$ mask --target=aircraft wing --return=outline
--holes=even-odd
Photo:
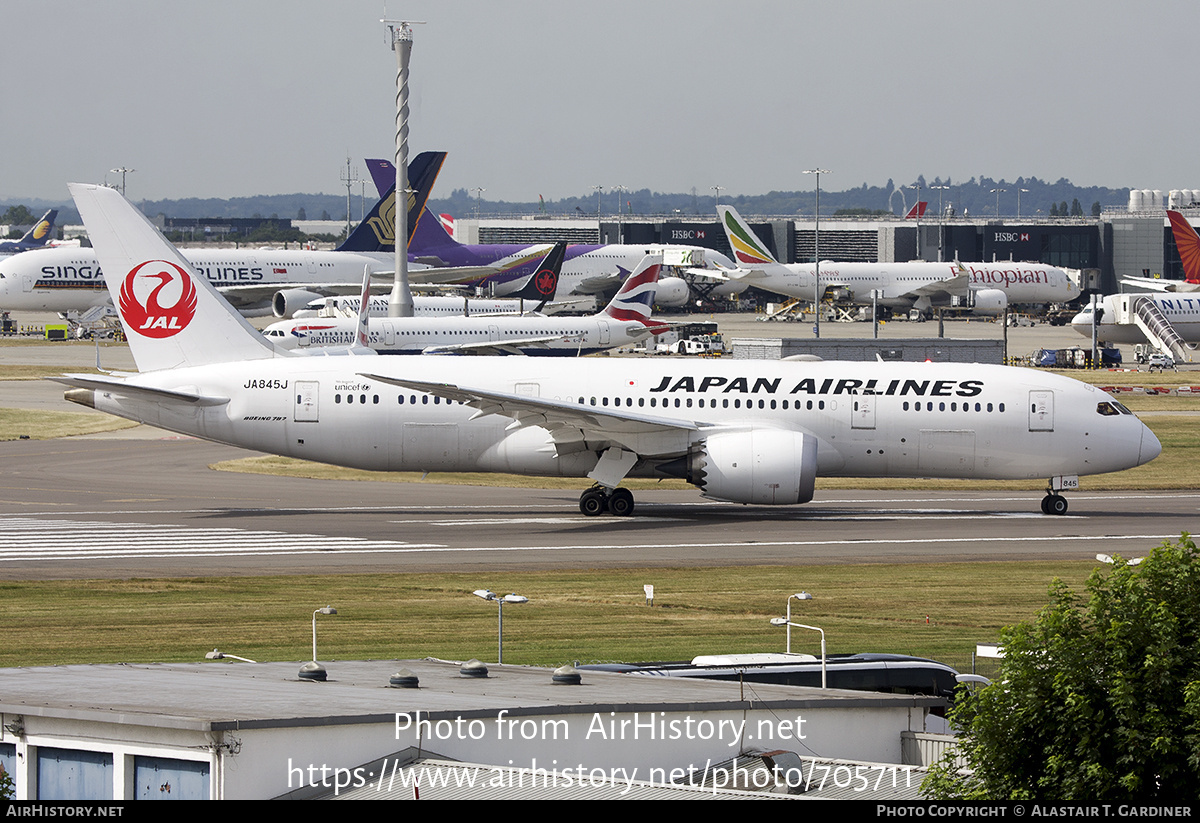
[[[433,284],[461,284],[503,272],[504,268],[495,266],[472,266],[468,267],[438,267],[409,271],[409,278],[411,283]],[[380,272],[390,277],[394,277],[393,272]]]
[[[1122,284],[1131,286],[1144,290],[1168,293],[1175,293],[1192,292],[1200,290],[1200,284],[1189,283],[1185,281],[1156,278],[1147,278],[1131,276],[1121,277]]]
[[[574,288],[572,293],[583,294],[598,294],[610,291],[614,291],[621,286],[623,274],[619,271],[613,273],[595,276],[583,280]]]
[[[121,379],[101,375],[79,374],[66,374],[46,379],[76,388],[87,389],[104,392],[109,392],[151,399],[160,402],[164,401],[181,403],[198,406],[216,406],[230,403],[230,398],[226,397],[201,395],[193,393],[143,386]]]
[[[614,444],[642,456],[666,457],[684,454],[699,435],[701,427],[699,423],[658,417],[631,410],[576,404],[536,397],[479,389],[447,383],[438,383],[387,377],[368,373],[359,373],[361,377],[438,396],[477,408],[475,418],[495,414],[513,418],[510,429],[539,426],[550,432],[560,453],[587,450],[599,450]]]
[[[923,285],[908,289],[904,294],[918,296],[934,296],[948,293],[953,295],[966,296],[970,290],[970,281],[969,274],[959,262],[956,274],[947,278],[931,281]]]

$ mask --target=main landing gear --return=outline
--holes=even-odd
[[[622,488],[608,489],[598,484],[581,493],[579,506],[582,513],[588,516],[598,516],[606,511],[617,516],[630,516],[634,509],[634,499],[632,494],[629,490]]]
[[[1068,508],[1068,503],[1065,497],[1051,490],[1043,499],[1041,503],[1041,509],[1043,514],[1052,515],[1066,515]]]

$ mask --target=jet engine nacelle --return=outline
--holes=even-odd
[[[691,290],[687,282],[679,277],[667,277],[658,279],[655,296],[655,302],[658,306],[671,308],[685,306],[689,299]]]
[[[745,431],[718,433],[707,438],[685,458],[686,479],[701,489],[706,498],[729,502],[769,505],[786,505],[804,503],[812,500],[816,475],[818,443],[815,437],[809,434],[781,429],[752,429]],[[684,468],[676,465],[659,467],[666,473],[676,473],[671,469]]]
[[[286,289],[275,293],[272,299],[272,311],[275,316],[281,318],[291,318],[296,311],[306,308],[307,304],[313,301],[322,299],[322,295],[303,289]]]
[[[973,292],[974,306],[972,312],[979,315],[996,316],[1003,314],[1007,306],[1007,294],[1001,289],[982,289]]]

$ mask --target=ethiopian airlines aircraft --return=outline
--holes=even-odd
[[[879,306],[925,310],[948,303],[951,297],[968,298],[976,314],[1001,315],[1008,304],[1066,302],[1079,296],[1079,288],[1063,269],[1038,263],[959,263],[903,262],[881,263],[833,262],[821,261],[819,272],[821,293],[831,288],[848,291],[853,302],[871,306],[874,292]],[[729,277],[769,291],[810,300],[814,294],[814,264],[780,264],[732,206],[718,206],[718,215],[739,268],[736,272],[725,272]]]
[[[1122,470],[1148,462],[1160,453],[1160,443],[1138,418],[1097,388],[1061,376],[999,366],[936,363],[708,361],[656,359],[414,358],[371,356],[293,356],[278,352],[117,192],[99,186],[72,184],[71,191],[95,244],[140,373],[127,375],[68,374],[55,379],[72,387],[66,399],[137,421],[245,448],[365,469],[471,471],[590,477],[596,484],[580,496],[584,514],[632,514],[633,496],[620,486],[625,477],[684,477],[710,499],[752,504],[797,504],[812,500],[816,476],[935,477],[998,479],[1048,477],[1051,490],[1041,504],[1045,513],[1065,513],[1068,504],[1058,490],[1077,486],[1078,476]]]

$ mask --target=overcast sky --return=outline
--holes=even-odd
[[[830,168],[821,186],[836,190],[917,178],[1067,178],[1079,185],[1170,189],[1200,187],[1195,140],[1198,133],[1192,65],[1200,39],[1200,13],[1189,2],[873,2],[574,0],[387,0],[387,16],[417,20],[411,66],[410,151],[449,150],[437,191],[483,186],[487,200],[553,199],[587,193],[595,185],[676,192],[722,186],[728,195],[813,188],[804,168]],[[169,3],[146,0],[44,0],[4,4],[0,65],[5,103],[0,138],[0,197],[65,198],[68,181],[115,182],[111,168],[131,166],[127,192],[133,200],[340,191],[348,154],[362,176],[364,156],[393,156],[395,59],[387,41],[381,0],[272,0]]]

